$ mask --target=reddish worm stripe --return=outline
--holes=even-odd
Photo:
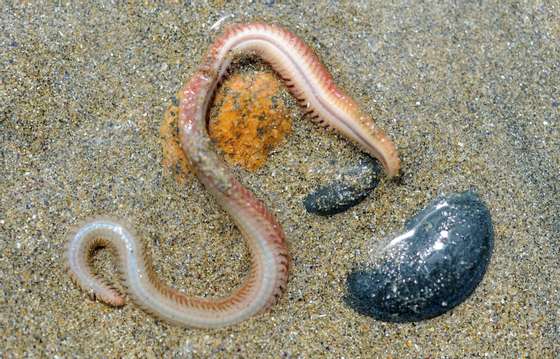
[[[246,239],[251,253],[252,264],[249,274],[241,286],[226,298],[210,299],[190,297],[163,284],[152,270],[150,257],[144,250],[141,242],[129,229],[117,222],[107,219],[99,219],[89,222],[72,234],[66,253],[68,269],[74,281],[91,295],[111,305],[119,306],[124,304],[124,297],[113,288],[91,272],[91,253],[95,247],[110,247],[117,257],[119,272],[127,293],[143,309],[164,320],[183,326],[204,328],[221,327],[239,322],[270,307],[282,293],[286,286],[288,269],[288,256],[283,231],[274,217],[258,199],[238,182],[214,151],[206,131],[206,124],[209,102],[217,85],[230,63],[233,55],[243,52],[254,52],[268,62],[285,80],[293,95],[305,106],[320,125],[335,129],[358,144],[367,152],[379,159],[390,176],[398,174],[399,161],[394,145],[374,124],[370,118],[362,114],[355,102],[335,87],[333,79],[310,48],[293,34],[277,26],[262,24],[233,25],[211,46],[205,61],[184,88],[180,108],[179,127],[182,145],[192,168],[199,179],[231,216]]]

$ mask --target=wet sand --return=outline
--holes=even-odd
[[[232,4],[217,1],[155,6],[30,3],[2,5],[0,45],[0,136],[2,168],[0,186],[0,357],[63,357],[348,357],[558,357],[560,353],[559,178],[560,166],[560,4],[489,2],[485,4],[414,4],[392,1],[302,4],[297,1]],[[62,258],[68,232],[83,220],[100,214],[129,221],[144,237],[159,276],[190,294],[206,296],[225,295],[241,281],[248,267],[248,254],[238,230],[194,177],[183,186],[163,175],[159,125],[175,93],[194,70],[209,43],[218,33],[210,27],[224,15],[229,21],[260,20],[284,25],[314,47],[341,87],[347,89],[393,138],[401,154],[403,172],[399,181],[385,180],[366,201],[346,212],[326,219],[304,212],[303,197],[343,166],[357,162],[362,155],[353,144],[302,119],[301,113],[292,101],[293,132],[271,156],[266,165],[254,173],[236,168],[237,176],[274,210],[287,235],[292,261],[288,291],[272,310],[235,326],[218,330],[183,329],[156,320],[131,303],[118,310],[88,299],[67,277]],[[359,315],[343,304],[346,273],[357,264],[369,261],[378,243],[399,231],[404,222],[438,194],[475,188],[491,210],[495,231],[495,249],[488,272],[473,296],[454,310],[435,319],[412,324],[388,324]],[[116,282],[111,256],[102,250],[94,261],[99,272]]]

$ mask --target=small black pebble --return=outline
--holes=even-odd
[[[382,170],[377,160],[368,157],[364,159],[357,165],[344,170],[341,175],[341,179],[333,181],[319,188],[307,195],[303,202],[305,208],[307,212],[321,215],[331,215],[342,212],[364,200],[367,196],[378,185]]]
[[[470,191],[438,198],[407,222],[404,233],[396,237],[382,250],[374,267],[353,270],[347,277],[347,295],[344,301],[356,311],[382,321],[395,322],[410,322],[423,320],[435,317],[448,311],[462,302],[473,292],[485,274],[493,250],[493,229],[489,212],[476,193]]]

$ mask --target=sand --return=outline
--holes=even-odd
[[[351,358],[486,357],[560,357],[559,177],[560,173],[560,5],[558,1],[416,3],[407,1],[312,2],[282,1],[230,3],[222,1],[175,3],[139,6],[96,2],[4,2],[1,10],[0,57],[0,357],[220,357]],[[287,234],[292,261],[288,291],[272,310],[233,327],[216,330],[183,329],[156,320],[131,303],[118,310],[88,299],[70,280],[63,267],[63,250],[70,229],[96,214],[125,219],[143,235],[161,278],[190,294],[207,296],[224,295],[241,282],[248,266],[248,254],[241,236],[227,216],[193,176],[184,186],[163,175],[158,126],[175,93],[194,70],[210,41],[218,34],[210,27],[223,16],[227,22],[259,20],[281,24],[299,35],[316,50],[339,84],[358,100],[394,140],[401,154],[403,171],[399,181],[385,180],[366,201],[346,212],[326,219],[304,212],[302,198],[346,164],[357,163],[362,154],[349,142],[304,120],[294,101],[291,108],[295,130],[255,174],[236,168],[237,176],[275,211]],[[471,298],[454,310],[433,320],[410,324],[389,324],[361,316],[344,305],[345,277],[351,268],[372,258],[377,243],[400,231],[404,222],[438,194],[476,189],[491,211],[495,230],[495,251],[486,276]],[[101,250],[95,262],[98,271],[113,281],[115,267],[109,254]]]

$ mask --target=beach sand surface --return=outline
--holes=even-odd
[[[560,185],[560,3],[556,1],[415,2],[405,1],[273,1],[256,2],[197,1],[136,5],[105,1],[99,2],[3,1],[0,15],[0,357],[164,357],[327,358],[511,357],[556,358],[560,356]],[[352,143],[305,120],[293,99],[290,105],[294,131],[273,152],[264,166],[255,172],[234,168],[236,175],[276,214],[285,231],[292,260],[287,291],[271,310],[234,326],[212,331],[175,327],[153,318],[130,302],[119,310],[91,300],[72,283],[64,270],[63,253],[70,231],[88,218],[104,216],[128,221],[144,239],[159,277],[188,294],[211,297],[227,294],[241,282],[248,268],[248,253],[238,229],[193,175],[183,185],[163,174],[159,127],[165,111],[178,90],[195,70],[211,41],[218,35],[221,23],[260,21],[279,24],[293,31],[314,48],[335,79],[394,140],[402,158],[402,174],[398,180],[385,179],[365,201],[346,212],[327,218],[306,213],[301,202],[306,194],[364,156]],[[370,261],[381,243],[400,231],[406,221],[439,194],[463,191],[474,188],[491,211],[495,234],[495,246],[488,272],[473,295],[455,309],[435,319],[409,324],[384,323],[358,314],[343,303],[346,275],[353,267]],[[111,255],[102,249],[94,259],[96,271],[120,288]]]

